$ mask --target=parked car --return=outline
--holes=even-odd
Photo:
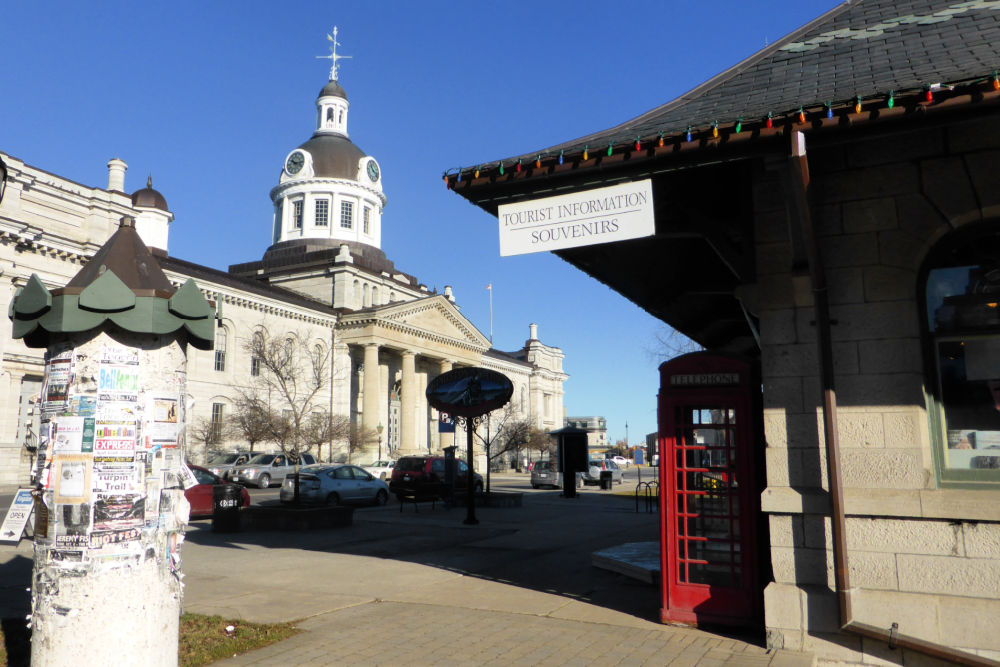
[[[610,458],[620,467],[627,468],[631,465],[631,461],[625,457],[620,455],[616,455]]]
[[[248,452],[234,452],[232,453],[220,454],[207,463],[206,467],[209,471],[225,480],[229,479],[232,471],[235,467],[247,463],[255,454]]]
[[[399,459],[393,469],[389,486],[390,491],[402,500],[406,495],[414,495],[424,497],[447,497],[448,491],[445,476],[445,457],[433,456],[406,456]],[[456,475],[454,483],[454,492],[460,495],[466,493],[469,468],[465,461],[456,458]],[[474,472],[474,493],[481,494],[484,488],[482,476]]]
[[[563,487],[563,473],[557,471],[558,466],[556,461],[550,460],[542,460],[534,462],[531,473],[531,484],[532,488],[537,488],[545,486],[549,486],[559,488]],[[576,473],[576,486],[582,485],[582,473]]]
[[[213,487],[227,483],[224,479],[200,466],[187,464],[198,483],[185,491],[185,496],[190,505],[190,518],[203,518],[212,516],[214,507],[213,502]],[[251,500],[249,492],[243,487],[240,491],[242,502],[241,507],[248,507]]]
[[[254,485],[260,488],[268,488],[272,482],[283,482],[286,476],[295,471],[295,466],[290,457],[283,454],[257,454],[245,464],[234,468],[231,475],[233,480],[245,485]],[[315,458],[310,454],[300,454],[299,466],[303,466],[316,464]]]
[[[378,460],[361,467],[375,477],[384,481],[389,478],[391,478],[393,468],[395,464],[395,460]]]
[[[623,473],[621,469],[612,459],[605,459],[599,460],[595,459],[588,462],[588,468],[583,475],[583,484],[600,484],[601,472],[610,471],[612,475],[612,483],[623,484]]]
[[[300,468],[298,475],[300,502],[336,505],[341,503],[383,505],[388,501],[389,489],[385,482],[375,477],[360,467],[346,464],[318,464]],[[294,501],[296,474],[292,473],[285,477],[278,498],[283,503],[289,503]]]

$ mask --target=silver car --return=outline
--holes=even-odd
[[[228,481],[231,477],[232,472],[235,467],[245,464],[255,455],[253,453],[245,452],[234,452],[219,455],[215,457],[204,466],[216,476]]]
[[[531,486],[535,489],[546,486],[560,488],[563,486],[563,473],[557,471],[557,462],[552,460],[544,460],[542,461],[537,461],[533,464],[531,474]],[[576,486],[581,486],[582,482],[582,473],[576,473]]]
[[[595,459],[588,462],[588,469],[584,472],[583,479],[584,484],[600,484],[601,472],[611,472],[612,483],[623,484],[623,472],[614,461],[607,459]]]
[[[231,476],[232,480],[245,485],[253,485],[259,488],[268,488],[273,481],[282,482],[288,474],[292,474],[295,470],[295,465],[286,454],[257,454],[244,465],[234,468]],[[301,454],[299,465],[303,466],[315,464],[317,460],[310,454]]]
[[[321,464],[300,468],[298,476],[300,502],[307,503],[335,505],[340,504],[360,504],[383,505],[388,501],[389,491],[386,483],[357,466],[342,464]],[[293,502],[295,490],[295,473],[286,477],[280,491],[279,498],[282,503]]]

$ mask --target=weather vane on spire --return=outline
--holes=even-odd
[[[327,39],[332,43],[330,47],[331,54],[323,56],[316,56],[316,58],[325,59],[331,59],[330,81],[337,81],[339,67],[337,63],[339,59],[348,59],[352,56],[337,55],[336,50],[340,43],[337,41],[338,29],[335,25],[331,35],[327,34]]]

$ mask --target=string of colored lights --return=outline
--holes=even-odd
[[[769,130],[793,123],[804,124],[813,121],[834,119],[838,113],[845,116],[876,112],[880,108],[895,109],[897,103],[926,106],[943,100],[949,93],[966,91],[971,87],[980,87],[986,81],[992,91],[1000,92],[1000,70],[993,70],[990,75],[965,82],[953,84],[926,84],[917,91],[901,95],[895,90],[865,98],[859,94],[849,102],[827,101],[821,104],[801,105],[794,111],[783,113],[769,112],[758,121],[748,120],[742,115],[732,122],[720,124],[718,119],[700,128],[690,125],[678,135],[660,129],[652,136],[635,135],[634,140],[624,142],[625,148],[617,148],[618,153],[629,152],[640,153],[655,148],[664,148],[667,144],[691,143],[697,140],[718,140],[726,127],[731,127],[732,134],[740,135],[747,129]],[[474,169],[464,168],[445,171],[444,176],[445,186],[451,189],[453,182],[461,183],[465,172],[471,171],[473,178],[478,179],[492,169],[500,176],[506,175],[504,161],[499,161],[494,166],[479,164]],[[535,170],[542,170],[550,159],[560,167],[569,157],[565,155],[565,149],[560,149],[558,155],[539,153],[532,162]],[[610,138],[605,153],[609,158],[616,153],[615,138]],[[580,160],[585,163],[591,159],[589,143],[580,152]],[[518,159],[515,165],[516,173],[522,173],[522,160]]]

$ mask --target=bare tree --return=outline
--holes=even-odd
[[[196,441],[204,444],[204,461],[207,462],[211,459],[210,453],[213,447],[221,442],[223,438],[223,425],[212,419],[201,417],[188,426],[191,437]]]
[[[618,439],[613,447],[609,448],[606,453],[613,455],[628,456],[629,445],[625,439]]]
[[[230,434],[248,442],[250,453],[254,453],[255,444],[268,441],[272,436],[272,424],[273,416],[267,402],[258,395],[254,388],[238,390],[231,414],[226,418]]]
[[[558,443],[556,438],[552,436],[546,431],[535,426],[531,426],[527,445],[530,449],[537,450],[540,454],[547,453],[551,459],[557,456]]]
[[[689,353],[704,350],[702,346],[685,335],[668,326],[664,325],[655,333],[655,340],[647,351],[648,356],[658,363]]]
[[[258,365],[258,375],[252,380],[252,388],[258,396],[266,395],[270,398],[269,415],[270,439],[295,463],[295,501],[298,502],[298,464],[301,454],[308,452],[318,443],[310,441],[310,423],[313,413],[320,411],[319,398],[323,390],[329,386],[331,353],[329,347],[321,343],[313,342],[302,332],[291,333],[280,337],[272,335],[262,326],[244,343],[244,349]]]
[[[333,442],[346,441],[350,443],[353,432],[353,425],[350,419],[343,415],[331,415],[326,409],[312,413],[307,420],[303,435],[304,441],[317,448],[317,460],[322,460],[322,452],[324,444],[328,445],[327,463],[333,461]]]
[[[480,427],[475,433],[476,437],[483,443],[487,458],[487,493],[490,489],[490,473],[495,460],[505,454],[513,453],[518,466],[520,465],[520,450],[528,446],[532,429],[531,423],[526,419],[520,418],[519,412],[512,403],[507,403],[504,407],[489,413],[488,418],[481,423]]]
[[[379,436],[378,432],[374,429],[370,428],[365,428],[352,422],[348,442],[348,449],[349,455],[368,449],[377,444]]]

